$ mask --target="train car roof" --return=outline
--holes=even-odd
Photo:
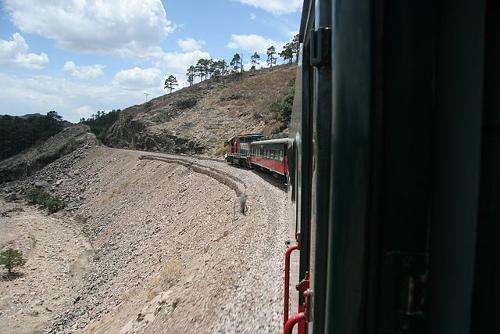
[[[229,142],[234,139],[238,137],[250,137],[259,136],[263,137],[264,135],[260,133],[252,133],[248,134],[236,135],[228,139],[227,142]]]
[[[251,144],[283,144],[291,142],[291,139],[289,138],[279,138],[277,139],[263,140],[257,141]]]

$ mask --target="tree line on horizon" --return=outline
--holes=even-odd
[[[91,132],[95,134],[98,139],[103,140],[107,130],[112,125],[118,120],[121,109],[116,109],[118,110],[113,109],[113,110],[108,112],[102,111],[98,111],[94,114],[87,118],[81,118],[79,123],[87,125],[90,127]]]
[[[239,53],[235,53],[231,61],[227,64],[226,60],[204,59],[199,59],[195,65],[192,65],[187,69],[186,76],[191,87],[198,76],[201,82],[208,79],[217,79],[226,75],[239,73],[240,74],[244,72],[243,63],[243,57]],[[266,62],[271,69],[277,63],[278,57],[283,58],[283,62],[290,64],[294,62],[298,62],[299,46],[299,42],[298,35],[295,35],[292,40],[284,45],[282,51],[278,53],[273,45],[268,48],[266,52],[267,57]],[[177,79],[174,75],[170,75],[165,79],[164,88],[170,93],[178,87],[178,83]],[[250,58],[252,66],[249,71],[255,71],[261,60],[260,55],[255,51]]]

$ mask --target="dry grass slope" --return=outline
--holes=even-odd
[[[124,109],[118,120],[107,133],[105,143],[111,146],[162,152],[219,155],[223,152],[222,146],[224,141],[236,134],[255,132],[261,132],[267,135],[275,133],[283,127],[276,114],[272,112],[270,106],[287,92],[289,82],[296,76],[296,65],[283,65],[274,68],[251,72],[247,72],[242,75],[232,75],[219,80],[209,80],[151,100],[146,103]]]

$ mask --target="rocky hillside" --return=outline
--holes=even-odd
[[[214,160],[115,149],[102,146],[80,148],[57,160],[25,179],[1,185],[0,190],[9,201],[0,198],[0,249],[11,247],[22,251],[27,265],[18,269],[19,275],[12,278],[0,267],[0,333],[121,333],[125,334],[170,333],[281,333],[283,300],[282,280],[283,270],[282,257],[288,235],[286,193],[254,172],[236,168]],[[50,215],[6,194],[20,194],[37,185],[66,202],[65,210]],[[246,215],[239,214],[237,193],[243,189],[248,194]]]
[[[87,146],[88,147],[98,144],[96,137],[90,132],[90,128],[85,125],[77,125],[68,127],[45,141],[26,150],[7,159],[0,161],[0,184],[9,181],[21,178],[28,176],[42,168],[53,161],[70,153],[79,148]]]
[[[159,151],[176,153],[205,154],[213,155],[220,151],[225,140],[234,135],[243,133],[260,132],[269,135],[280,131],[284,126],[278,119],[276,113],[271,110],[271,105],[286,94],[289,90],[290,81],[295,78],[296,65],[284,65],[254,72],[247,72],[242,75],[230,75],[218,80],[212,79],[151,100],[144,104],[130,107],[122,111],[118,120],[108,131],[104,139],[105,144],[115,147],[132,148],[151,151]]]

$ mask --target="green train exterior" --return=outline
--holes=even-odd
[[[292,283],[308,281],[307,293],[299,293],[299,305],[292,305],[290,317],[299,312],[299,332],[336,334],[369,333],[441,334],[500,333],[497,318],[500,312],[500,3],[490,0],[433,0],[413,1],[391,0],[305,0],[300,31],[301,49],[290,135],[292,141],[289,154],[290,190],[300,256],[299,277],[292,277]]]

